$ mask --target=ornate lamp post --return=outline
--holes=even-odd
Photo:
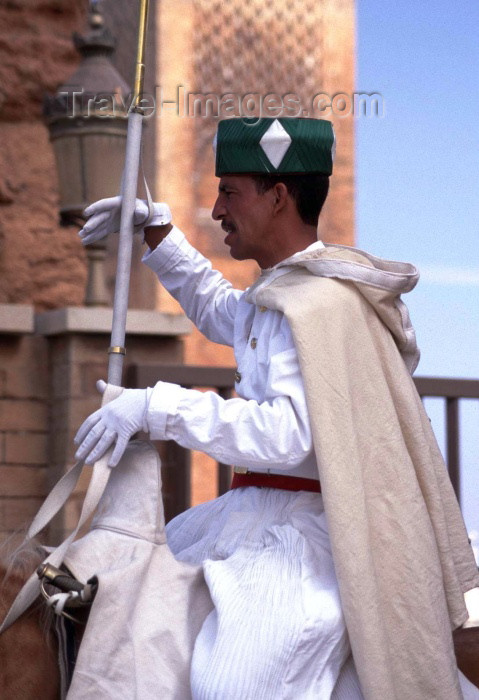
[[[124,162],[127,127],[127,114],[130,89],[113,65],[110,58],[115,49],[115,39],[104,25],[104,20],[95,2],[91,2],[88,19],[90,31],[85,35],[74,34],[73,41],[82,58],[79,67],[64,85],[60,86],[55,95],[44,99],[44,115],[54,149],[59,179],[60,209],[60,224],[65,225],[82,225],[82,211],[90,202],[119,193]],[[88,246],[88,278],[85,301],[87,305],[108,305],[109,299],[104,277],[103,266],[105,255],[105,246],[102,242]]]

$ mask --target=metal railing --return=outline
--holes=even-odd
[[[460,446],[459,403],[461,399],[479,399],[479,380],[443,378],[415,377],[414,382],[421,398],[438,397],[444,399],[446,422],[446,452],[445,459],[453,486],[459,501],[460,495]],[[126,385],[132,387],[142,387],[153,386],[158,380],[176,383],[188,388],[210,388],[226,399],[232,397],[234,386],[234,368],[179,365],[129,365]],[[158,447],[162,458],[163,470],[165,513],[167,520],[191,506],[191,452],[172,442],[159,443]],[[217,464],[217,495],[227,492],[231,481],[231,467],[221,464]]]
[[[479,380],[429,377],[418,377],[414,379],[416,387],[421,398],[436,397],[444,399],[445,409],[446,441],[445,459],[452,484],[460,504],[460,479],[461,475],[460,450],[459,403],[461,399],[479,399]]]

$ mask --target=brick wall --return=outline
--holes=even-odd
[[[35,513],[48,491],[49,484],[48,425],[49,417],[48,398],[47,350],[45,338],[22,335],[0,336],[0,456],[0,481],[1,487],[0,510],[0,531],[11,530],[24,526]]]
[[[58,224],[56,175],[53,154],[42,118],[42,103],[45,92],[53,93],[78,64],[78,57],[71,40],[71,32],[83,28],[86,3],[72,3],[65,0],[13,0],[0,6],[0,126],[2,137],[0,141],[0,302],[32,303],[38,308],[51,308],[66,303],[82,303],[86,274],[85,255],[73,228],[61,228]]]

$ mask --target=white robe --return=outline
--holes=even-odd
[[[179,561],[203,565],[205,577],[215,606],[197,638],[192,663],[192,695],[199,700],[261,698],[269,699],[330,698],[350,649],[341,609],[321,495],[316,493],[294,493],[271,489],[241,488],[180,515],[167,526],[168,544]],[[209,339],[233,346],[241,378],[235,387],[240,398],[225,401],[212,392],[199,392],[163,382],[156,384],[149,402],[148,422],[152,438],[173,440],[186,447],[204,451],[220,461],[260,471],[268,471],[317,479],[317,467],[298,359],[289,326],[282,313],[264,309],[254,304],[254,294],[265,283],[290,268],[266,270],[250,295],[233,289],[176,229],[145,260],[180,303],[192,321]],[[351,697],[360,697],[357,687]]]
[[[206,581],[215,607],[206,620],[197,638],[193,654],[191,682],[193,698],[198,700],[243,699],[286,700],[330,698],[341,668],[349,654],[349,644],[341,608],[321,496],[316,493],[283,491],[276,489],[248,487],[233,490],[212,502],[198,506],[180,515],[167,526],[167,541],[176,558],[187,563],[202,563]]]

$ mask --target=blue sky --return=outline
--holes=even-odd
[[[420,3],[409,0],[357,0],[357,62],[356,91],[381,93],[386,107],[383,118],[356,118],[356,185],[357,245],[383,257],[410,261],[418,266],[422,275],[419,286],[406,297],[423,355],[417,375],[479,378],[479,43],[476,38],[479,27],[479,1],[471,0],[453,4],[444,0]],[[465,432],[462,449],[465,472],[463,482],[463,509],[469,530],[479,530],[479,402],[465,402],[461,409]],[[427,407],[441,445],[443,441],[442,411],[436,400],[428,402]]]

